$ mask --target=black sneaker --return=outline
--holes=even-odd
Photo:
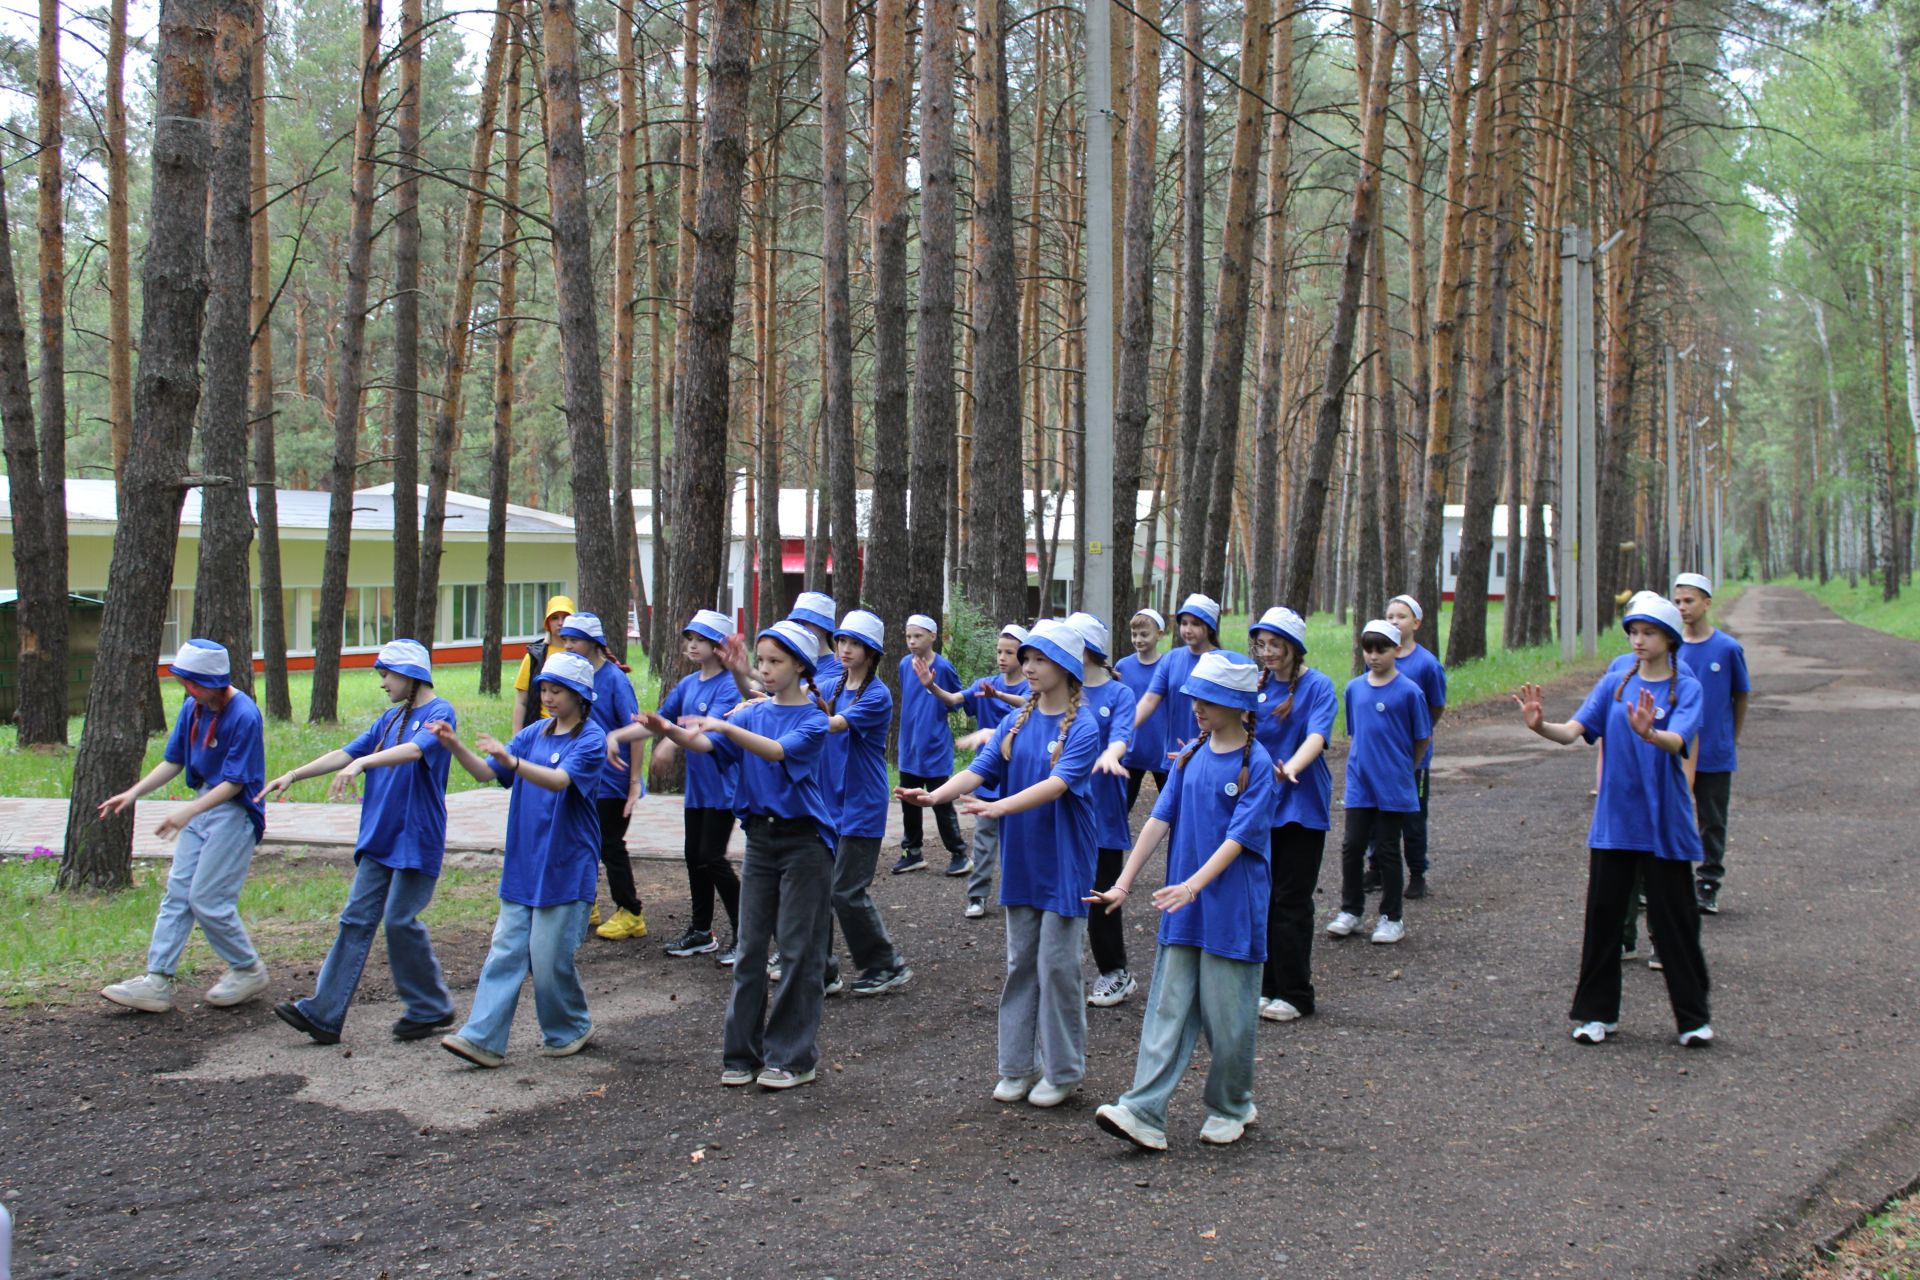
[[[898,875],[925,869],[926,862],[919,849],[903,849],[901,856],[891,869],[891,874]]]
[[[1718,910],[1717,898],[1718,894],[1718,886],[1709,882],[1702,882],[1697,886],[1696,899],[1697,907],[1700,913],[1707,915],[1718,915]]]
[[[951,853],[950,861],[945,871],[945,876],[954,877],[968,874],[972,869],[971,858],[964,852]]]
[[[1424,875],[1415,875],[1409,881],[1404,890],[1404,897],[1410,899],[1424,899],[1429,893]]]
[[[297,1007],[293,1002],[283,1001],[273,1005],[273,1011],[283,1022],[310,1037],[318,1045],[334,1045],[339,1043],[341,1037],[338,1033],[324,1030],[312,1023]]]
[[[426,1021],[403,1018],[396,1020],[392,1027],[392,1035],[397,1041],[413,1041],[427,1038],[439,1031],[454,1025],[454,1014],[450,1013],[438,1019]]]
[[[847,987],[837,966],[828,970],[824,976],[824,994],[829,996],[841,994]]]
[[[1382,883],[1378,870],[1369,862],[1363,873],[1362,887],[1363,893],[1373,893],[1381,891]]]
[[[739,957],[739,946],[737,940],[733,940],[715,956],[715,963],[720,967],[731,968],[736,965]]]
[[[851,992],[857,996],[871,996],[880,994],[906,983],[912,976],[911,969],[903,964],[896,967],[877,967],[866,972],[851,985]]]
[[[666,953],[671,956],[682,957],[712,953],[720,950],[716,935],[710,931],[700,931],[689,928],[676,940],[666,947]]]

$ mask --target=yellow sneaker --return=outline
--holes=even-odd
[[[590,927],[594,927],[599,926],[602,922],[602,917],[596,901],[591,908],[588,922]]]
[[[619,910],[595,931],[599,937],[610,940],[633,939],[645,937],[647,932],[646,924],[642,915],[629,912],[623,908]]]

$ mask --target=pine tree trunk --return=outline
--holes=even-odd
[[[338,718],[338,692],[354,488],[357,465],[374,195],[374,158],[382,66],[379,50],[383,0],[362,0],[359,95],[352,165],[352,207],[346,262],[347,278],[338,336],[336,394],[327,537],[322,568],[322,584],[314,621],[314,662],[309,722],[332,722]]]
[[[830,572],[838,599],[850,606],[860,598],[861,574],[855,495],[859,446],[853,423],[852,344],[848,277],[847,116],[847,71],[850,58],[846,0],[819,0],[820,45],[822,161],[823,337],[824,354],[823,429],[826,437],[831,543]]]
[[[261,592],[261,622],[265,713],[271,719],[290,722],[292,714],[288,676],[287,643],[278,518],[274,348],[271,322],[272,292],[266,139],[266,64],[267,30],[265,5],[255,5],[250,77],[253,96],[250,169],[252,182],[250,323],[252,328],[251,417],[253,452],[254,515],[257,526]]]
[[[127,0],[111,0],[105,80],[106,160],[108,183],[107,216],[108,286],[108,350],[109,433],[114,477],[117,483],[122,476],[131,432],[132,394],[131,283],[128,188],[129,184],[124,75],[127,40]]]
[[[611,421],[614,559],[624,588],[622,601],[633,601],[642,582],[635,557],[636,520],[633,499],[634,471],[634,406],[637,228],[639,107],[636,29],[637,15],[615,9],[618,94],[613,292],[612,399]],[[624,635],[628,621],[625,607],[617,619]]]
[[[1427,255],[1427,138],[1423,121],[1422,65],[1420,52],[1421,10],[1417,4],[1406,4],[1402,16],[1402,56],[1406,165],[1407,287],[1409,427],[1414,458],[1424,458],[1431,389],[1428,356],[1430,342]],[[1404,547],[1408,512],[1420,510],[1421,473],[1411,468],[1407,494],[1393,512]],[[1404,557],[1395,581],[1424,590],[1426,569]],[[1407,551],[1412,557],[1421,554],[1418,544]],[[1414,543],[1419,541],[1416,524]]]
[[[684,16],[680,116],[678,131],[676,276],[675,293],[674,372],[668,386],[668,414],[677,424],[683,392],[691,309],[691,292],[696,253],[697,196],[701,174],[700,68],[701,64],[701,0],[687,0]],[[665,547],[667,576],[655,593],[661,601],[676,599],[673,576],[678,561],[674,548],[676,506],[670,502],[656,506],[654,517],[655,542]],[[661,652],[676,648],[671,641],[684,620],[668,610],[656,610],[656,634]],[[680,462],[676,431],[675,455],[671,462],[673,481],[669,491],[677,493]],[[715,599],[700,607],[718,604]]]
[[[501,694],[505,597],[506,511],[513,444],[517,284],[519,223],[516,211],[520,196],[522,118],[521,41],[514,40],[504,78],[506,102],[503,118],[503,179],[499,218],[499,260],[492,377],[492,427],[489,460],[489,503],[481,675],[482,693]]]
[[[943,614],[946,594],[951,454],[956,427],[954,379],[954,326],[956,249],[954,113],[958,0],[925,0],[920,109],[920,258],[910,471],[909,571],[907,599]]]
[[[1255,431],[1250,589],[1255,612],[1279,600],[1279,533],[1284,527],[1280,501],[1280,440],[1287,325],[1288,287],[1286,252],[1292,89],[1293,17],[1289,14],[1278,17],[1273,41],[1270,100],[1281,108],[1270,117],[1267,167],[1265,265]]]
[[[210,141],[208,89],[215,17],[203,3],[163,0],[159,16],[148,251],[144,258],[140,361],[135,391],[133,429],[108,580],[116,585],[107,599],[82,739],[75,760],[63,855],[57,882],[62,889],[117,889],[130,885],[134,810],[103,821],[96,816],[101,801],[134,782],[146,747],[145,725],[129,712],[151,697],[154,664],[166,616],[195,413],[200,393],[198,360],[207,289],[206,228]]]
[[[729,363],[733,328],[742,180],[745,165],[751,34],[756,8],[754,0],[718,0],[713,13],[706,117],[703,126],[694,254],[685,349],[685,371],[675,417],[674,527],[671,558],[672,618],[684,619],[718,601],[725,555],[730,487],[726,464],[730,401]],[[678,677],[685,663],[663,660],[662,679]]]
[[[247,692],[252,689],[251,558],[253,519],[247,486],[250,348],[252,299],[252,52],[254,25],[252,0],[214,0],[215,35],[210,90],[212,129],[208,261],[210,276],[202,354],[204,384],[200,410],[201,467],[209,478],[203,492],[192,632],[226,646],[232,656],[233,686]]]
[[[646,651],[656,670],[671,646],[672,624],[667,615],[667,549],[660,531],[666,491],[663,469],[662,432],[668,375],[663,359],[661,315],[673,296],[660,250],[663,242],[654,183],[653,135],[644,77],[641,82],[641,127],[648,234],[646,262],[650,297],[648,309],[649,345],[649,408],[650,564],[653,582],[647,595],[643,633],[647,636]],[[636,550],[634,574],[637,582],[643,580]]]
[[[1137,496],[1143,480],[1146,433],[1151,412],[1151,370],[1154,329],[1154,184],[1159,126],[1158,96],[1161,82],[1159,27],[1130,17],[1118,19],[1135,25],[1125,155],[1120,322],[1114,420],[1114,523],[1112,534],[1114,625],[1137,608],[1141,599],[1132,574],[1139,516]],[[1146,584],[1152,586],[1155,502],[1147,533]]]
[[[562,382],[570,461],[580,605],[603,618],[609,647],[618,658],[626,649],[627,592],[622,589],[623,569],[616,557],[610,506],[609,473],[592,251],[592,232],[588,207],[574,0],[543,0],[547,177],[553,228],[553,261],[563,369]]]
[[[1183,0],[1182,164],[1184,224],[1181,285],[1184,302],[1184,323],[1179,332],[1183,358],[1178,437],[1183,443],[1183,466],[1180,493],[1181,538],[1177,566],[1182,594],[1199,589],[1203,568],[1207,513],[1212,473],[1212,454],[1206,449],[1204,420],[1205,354],[1205,92],[1198,52],[1203,46],[1201,0]]]
[[[433,641],[434,609],[420,617],[419,426],[420,235],[418,170],[423,164],[420,147],[421,68],[424,33],[422,0],[400,0],[399,95],[394,114],[395,144],[400,168],[394,179],[395,216],[393,227],[393,387],[390,392],[393,469],[393,588],[395,636],[416,638],[431,648]],[[445,354],[450,363],[460,358],[450,346]]]
[[[867,547],[867,575],[862,595],[883,618],[896,619],[918,610],[939,613],[941,600],[916,600],[908,595],[910,561],[906,512],[910,432],[901,430],[909,424],[906,271],[907,218],[905,172],[910,67],[907,46],[907,0],[876,0],[871,103],[874,347],[872,420],[875,427],[874,476]]]
[[[1403,591],[1407,578],[1407,549],[1402,480],[1399,451],[1400,436],[1396,382],[1393,372],[1394,331],[1389,312],[1390,293],[1384,240],[1376,236],[1370,248],[1372,301],[1371,309],[1378,319],[1374,344],[1378,369],[1377,401],[1379,440],[1377,455],[1380,490],[1383,599]]]

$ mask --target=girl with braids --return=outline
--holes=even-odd
[[[1136,708],[1149,691],[1162,656],[1157,649],[1166,628],[1166,618],[1155,609],[1144,608],[1137,611],[1129,623],[1129,634],[1134,652],[1120,659],[1113,667],[1114,675],[1128,686],[1135,694]],[[1158,706],[1138,722],[1131,743],[1121,762],[1128,768],[1127,807],[1130,815],[1146,776],[1154,776],[1157,786],[1165,785],[1166,773],[1167,712],[1164,706]]]
[[[992,1096],[1003,1103],[1026,1101],[1039,1108],[1058,1106],[1077,1088],[1085,1069],[1086,1010],[1080,965],[1089,895],[1094,882],[1096,835],[1090,773],[1100,746],[1094,715],[1083,714],[1084,645],[1077,631],[1063,621],[1038,622],[1019,652],[1034,695],[1025,707],[1001,726],[968,767],[934,791],[904,786],[896,793],[905,805],[924,807],[950,802],[986,784],[998,785],[1004,797],[990,802],[969,798],[967,811],[999,820],[1003,863],[1000,897],[1006,923],[1007,973],[998,1015],[999,1079]]]
[[[1183,693],[1184,683],[1203,654],[1220,648],[1218,629],[1220,605],[1208,596],[1196,593],[1188,596],[1175,617],[1183,647],[1170,651],[1155,667],[1147,693],[1137,699],[1134,728],[1139,729],[1164,703],[1166,711],[1167,758],[1177,755],[1197,734],[1192,700]]]
[[[1169,779],[1114,886],[1088,899],[1109,913],[1119,907],[1154,850],[1170,835],[1166,884],[1151,899],[1161,913],[1155,967],[1143,1019],[1133,1087],[1115,1103],[1097,1109],[1100,1127],[1149,1150],[1165,1151],[1167,1110],[1203,1029],[1212,1055],[1204,1093],[1207,1117],[1199,1136],[1204,1143],[1230,1144],[1258,1117],[1252,1098],[1259,991],[1266,948],[1270,869],[1266,858],[1276,785],[1272,758],[1251,733],[1248,721],[1257,708],[1258,670],[1235,655],[1208,653],[1182,686],[1194,702],[1200,734],[1173,762]]]
[[[1078,611],[1067,619],[1080,633],[1088,656],[1082,705],[1093,714],[1101,735],[1102,752],[1094,767],[1093,787],[1096,816],[1097,859],[1094,885],[1097,892],[1111,886],[1117,879],[1132,841],[1127,800],[1127,771],[1122,761],[1130,745],[1135,701],[1131,688],[1111,675],[1107,667],[1109,636],[1105,623],[1093,614]],[[1098,974],[1087,1003],[1096,1007],[1115,1007],[1138,989],[1129,970],[1120,912],[1091,912],[1088,923],[1089,944]]]
[[[911,614],[903,630],[908,652],[900,661],[900,723],[897,738],[897,764],[903,788],[939,788],[952,772],[955,746],[948,717],[965,702],[961,682],[951,663],[939,651],[938,623],[926,614]],[[923,836],[922,814],[917,806],[903,805],[902,854],[890,870],[895,876],[921,870],[928,866],[921,852]],[[949,855],[947,876],[966,875],[971,865],[952,804],[944,802],[934,809],[940,838]]]
[[[631,746],[618,744],[609,749],[620,757],[618,767],[599,769],[594,798],[599,820],[601,840],[600,855],[616,912],[595,930],[598,937],[609,940],[636,940],[648,935],[642,903],[636,889],[626,839],[632,811],[642,791],[642,772],[630,768]],[[604,750],[605,737],[628,726],[640,708],[625,666],[612,656],[602,621],[593,613],[575,612],[562,626],[559,633],[568,651],[587,660],[593,669],[595,695],[586,712],[601,733]]]
[[[1703,856],[1686,766],[1700,733],[1703,702],[1702,686],[1679,661],[1683,632],[1680,610],[1664,598],[1646,593],[1635,598],[1623,620],[1635,660],[1630,669],[1609,669],[1569,721],[1546,722],[1539,685],[1525,683],[1514,697],[1526,727],[1552,743],[1601,740],[1604,764],[1588,840],[1590,859],[1581,970],[1570,1012],[1575,1042],[1596,1045],[1617,1030],[1621,992],[1621,934],[1638,875],[1644,881],[1650,930],[1660,956],[1682,1047],[1705,1047],[1714,1039],[1709,1020],[1709,977],[1700,944],[1700,921],[1693,884],[1693,867]]]
[[[829,723],[821,785],[835,818],[836,844],[826,960],[826,989],[835,990],[840,979],[832,945],[832,918],[845,934],[851,959],[862,975],[852,983],[853,995],[875,996],[905,983],[913,976],[890,937],[869,892],[886,830],[889,800],[885,747],[893,712],[893,698],[875,671],[884,651],[884,624],[878,616],[862,609],[847,613],[834,635],[842,672],[817,700]]]
[[[1360,927],[1367,900],[1362,878],[1366,852],[1371,845],[1382,883],[1380,913],[1370,940],[1377,944],[1396,944],[1404,938],[1401,836],[1405,815],[1419,811],[1415,768],[1433,734],[1425,694],[1415,682],[1396,671],[1395,651],[1403,640],[1396,625],[1379,619],[1366,623],[1360,641],[1367,670],[1347,683],[1344,701],[1350,744],[1346,765],[1341,910],[1327,926],[1329,936],[1347,938]]]
[[[735,770],[717,754],[694,752],[684,756],[683,806],[684,850],[690,894],[690,917],[686,930],[665,948],[668,956],[685,957],[721,951],[714,929],[714,900],[718,895],[737,939],[739,914],[739,879],[726,854],[735,820],[732,808]],[[698,610],[683,629],[683,655],[696,669],[682,678],[657,708],[663,719],[677,723],[690,716],[725,717],[740,700],[740,692],[723,656],[735,638],[732,618],[716,610]],[[628,743],[649,733],[640,724],[627,724],[608,733],[608,766],[617,772],[628,768]],[[724,965],[736,948],[730,944],[720,959]],[[655,751],[671,750],[664,742]]]
[[[976,751],[991,738],[994,730],[1010,715],[1026,705],[1031,689],[1021,670],[1019,651],[1028,634],[1024,627],[1012,623],[1002,627],[996,642],[996,663],[1000,672],[995,678],[981,677],[965,696],[966,707],[976,718],[979,730],[961,741],[960,745]],[[970,871],[966,894],[965,918],[976,919],[984,916],[987,897],[993,886],[999,848],[997,819],[977,816],[971,832],[969,855]],[[976,798],[988,800],[998,798],[998,790],[986,785],[975,791]]]
[[[1259,1010],[1263,1019],[1284,1023],[1313,1013],[1316,1005],[1311,973],[1313,897],[1319,877],[1330,820],[1332,778],[1324,753],[1332,732],[1339,697],[1329,676],[1305,665],[1306,629],[1304,620],[1291,609],[1272,608],[1250,627],[1253,655],[1262,668],[1255,696],[1254,733],[1273,761],[1276,785],[1269,841],[1272,886],[1267,919],[1267,951]]]
[[[376,932],[384,924],[392,983],[405,1008],[391,1030],[397,1040],[420,1040],[451,1024],[454,1008],[426,928],[418,918],[432,899],[445,850],[446,788],[452,754],[429,726],[435,722],[456,723],[454,706],[436,694],[428,649],[411,639],[387,643],[374,662],[379,684],[393,706],[356,739],[267,783],[261,798],[282,796],[294,782],[333,772],[329,799],[350,798],[355,777],[366,778],[355,857],[356,872],[335,940],[321,968],[313,996],[274,1005],[275,1015],[319,1044],[337,1044]]]

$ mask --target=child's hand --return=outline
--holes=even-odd
[[[1105,914],[1111,914],[1120,908],[1128,896],[1128,890],[1123,886],[1117,884],[1105,890],[1096,890],[1089,896],[1083,899],[1084,903],[1103,905]]]
[[[728,720],[707,716],[692,716],[682,718],[681,727],[693,733],[717,733],[725,735],[734,727]]]
[[[459,741],[455,728],[448,722],[441,720],[433,720],[428,722],[425,728],[434,734],[441,745],[450,748]]]
[[[328,797],[329,801],[337,802],[350,798],[358,798],[358,788],[353,784],[363,771],[360,759],[354,759],[340,769],[329,784]]]
[[[1643,687],[1634,703],[1627,710],[1630,726],[1642,739],[1648,739],[1654,730],[1656,719],[1654,698],[1651,690]]]
[[[279,799],[294,783],[293,773],[290,771],[269,781],[260,793],[253,798],[256,803],[262,803],[270,798]]]
[[[1542,700],[1542,689],[1540,685],[1532,683],[1524,683],[1514,695],[1514,701],[1519,708],[1524,723],[1530,730],[1538,732],[1544,720]]]
[[[932,663],[928,659],[916,657],[913,660],[913,669],[917,678],[924,688],[931,689],[935,686],[935,678]]]
[[[956,807],[960,813],[975,817],[998,818],[1003,816],[999,801],[988,801],[970,796],[957,803]]]
[[[924,808],[931,807],[932,803],[931,793],[923,788],[897,787],[894,793],[897,799],[904,803]]]
[[[1186,882],[1182,881],[1164,886],[1155,892],[1152,898],[1152,904],[1158,909],[1168,914],[1172,914],[1194,902],[1197,897],[1197,891],[1191,888]]]
[[[1092,766],[1092,772],[1125,778],[1130,775],[1128,769],[1116,758],[1103,754]]]
[[[1291,761],[1282,761],[1274,766],[1275,778],[1276,782],[1283,781],[1297,786],[1301,780],[1301,775],[1293,769]]]
[[[504,767],[512,757],[507,748],[489,733],[481,732],[476,739],[476,745],[481,752],[492,757]]]
[[[957,746],[962,749],[976,751],[985,747],[992,737],[994,731],[982,729],[963,736],[957,741]]]
[[[723,664],[731,671],[743,677],[749,676],[749,659],[747,647],[742,636],[736,634],[728,638],[721,648],[720,657]]]

